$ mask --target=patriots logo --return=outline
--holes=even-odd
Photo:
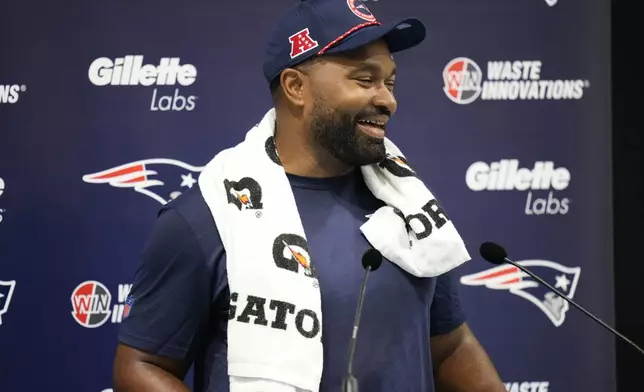
[[[349,8],[355,15],[368,22],[374,22],[377,20],[373,14],[362,1],[358,0],[347,0],[347,4]]]
[[[119,188],[130,188],[155,200],[163,205],[179,196],[185,188],[191,188],[197,182],[198,174],[206,167],[197,167],[174,159],[160,158],[154,158],[128,163],[95,173],[87,174],[82,177],[84,182],[95,184],[107,184]]]
[[[569,308],[569,303],[536,281],[529,275],[512,265],[502,265],[473,274],[461,277],[460,282],[465,285],[472,286],[483,286],[495,290],[506,290],[531,302],[539,308],[557,328],[564,323],[566,314]],[[581,272],[581,267],[567,267],[551,261],[543,260],[524,260],[516,263],[532,271],[568,298],[573,299]]]
[[[8,312],[13,293],[16,285],[16,281],[14,280],[12,281],[0,281],[0,325],[2,325],[2,316]]]

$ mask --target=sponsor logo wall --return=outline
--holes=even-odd
[[[204,166],[217,152],[239,142],[270,106],[270,96],[261,72],[264,38],[289,0],[259,2],[248,8],[225,4],[158,5],[152,10],[142,4],[101,4],[90,14],[72,0],[77,13],[49,10],[56,24],[33,27],[49,33],[49,45],[38,45],[31,34],[11,36],[12,47],[25,49],[0,58],[0,321],[0,346],[9,359],[0,368],[3,391],[61,390],[110,392],[115,341],[118,329],[133,304],[129,294],[140,255],[159,208],[194,186]],[[485,240],[505,244],[511,257],[612,325],[613,305],[610,194],[610,128],[609,83],[607,10],[601,0],[497,0],[483,6],[470,0],[459,4],[416,1],[346,1],[347,10],[368,22],[375,17],[385,21],[414,14],[430,25],[430,40],[412,51],[393,55],[398,65],[396,94],[400,106],[387,135],[405,152],[405,159],[391,156],[382,164],[399,176],[418,175],[425,179],[468,245],[472,260],[455,271],[469,323],[490,354],[510,392],[615,391],[613,339],[566,302],[513,266],[487,264],[478,255],[478,245]],[[276,237],[273,252],[276,265],[316,280],[314,257],[297,237]],[[230,203],[261,219],[262,201],[255,182],[248,179],[229,179]],[[7,27],[19,29],[21,16],[43,11],[45,6],[14,2],[8,5]],[[292,32],[292,57],[314,49],[320,42],[306,30]],[[302,315],[301,334],[316,336],[316,315]],[[242,319],[251,302],[246,298],[231,298],[235,316]],[[35,355],[48,361],[34,378],[25,366]],[[237,21],[251,18],[254,29],[241,29]],[[85,370],[71,380],[68,375],[81,366]],[[435,230],[441,230],[437,221],[426,221]],[[28,351],[24,342],[40,342]],[[50,352],[66,352],[54,360]],[[65,60],[52,62],[52,53]]]
[[[538,161],[530,168],[521,167],[518,159],[503,159],[499,161],[490,163],[478,161],[470,165],[466,173],[465,181],[469,189],[476,192],[487,191],[509,191],[515,194],[520,192],[526,195],[524,213],[528,215],[546,215],[567,214],[569,210],[570,198],[558,198],[558,191],[562,191],[568,188],[571,178],[570,171],[564,167],[556,167],[553,161]]]
[[[71,300],[73,309],[72,314],[78,324],[87,328],[96,328],[105,324],[106,322],[119,323],[129,314],[130,305],[128,297],[132,284],[118,284],[118,297],[113,297],[109,289],[103,283],[96,281],[85,281],[77,286],[72,293]]]
[[[477,63],[467,57],[460,57],[452,60],[445,66],[443,73],[445,85],[444,92],[454,102],[460,104],[469,104],[477,100],[566,100],[570,99],[577,100],[583,98],[584,89],[590,86],[590,81],[578,79],[550,79],[542,77],[543,62],[538,60],[488,61],[487,66],[484,73]]]
[[[195,109],[197,97],[193,95],[183,96],[179,87],[189,87],[196,81],[197,73],[196,67],[191,64],[181,64],[181,59],[177,57],[162,57],[157,64],[144,64],[144,55],[129,55],[124,57],[113,59],[102,57],[96,59],[89,65],[88,78],[93,85],[101,87],[112,86],[141,86],[150,87],[152,94],[150,106],[150,111],[191,111]],[[166,88],[173,88],[171,91]]]

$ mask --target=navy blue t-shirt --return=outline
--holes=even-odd
[[[226,340],[229,300],[226,272],[226,257],[216,226],[197,185],[163,207],[144,250],[141,263],[135,275],[131,295],[134,301],[129,316],[122,322],[119,337],[121,343],[154,354],[178,359],[194,361],[194,391],[199,392],[228,392]],[[407,273],[388,260],[384,260],[382,266],[369,277],[354,362],[354,375],[358,378],[361,390],[372,392],[398,391],[421,392],[434,390],[429,336],[453,331],[465,321],[457,291],[457,281],[451,272],[436,278],[417,278]],[[339,391],[347,366],[349,344],[360,288],[365,273],[360,259],[370,245],[359,229],[369,215],[383,204],[366,187],[360,171],[356,170],[349,174],[333,178],[305,178],[288,174],[307,239],[309,250],[315,259],[322,298],[324,366],[320,392]]]

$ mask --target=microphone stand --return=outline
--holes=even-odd
[[[363,304],[368,276],[371,269],[371,265],[366,267],[365,275],[359,295],[357,308],[354,321],[352,337],[351,338],[349,352],[348,373],[343,379],[342,392],[359,392],[358,381],[352,373],[352,368],[357,339],[358,330]]]
[[[503,259],[510,264],[518,268],[529,275],[540,283],[545,286],[552,291],[592,319],[605,328],[631,345],[635,348],[641,353],[644,354],[644,350],[638,346],[633,342],[609,326],[601,320],[586,310],[575,302],[571,300],[566,296],[561,293],[552,286],[536,275],[523,266],[513,261],[506,257]]]

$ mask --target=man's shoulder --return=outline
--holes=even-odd
[[[211,213],[205,200],[197,183],[177,197],[169,202],[160,209],[159,216],[169,211],[172,211],[179,215],[187,224],[187,225],[201,245],[206,255],[210,254],[215,251],[221,244],[218,231]]]
[[[164,212],[171,209],[174,210],[188,220],[194,218],[195,212],[202,212],[208,209],[207,205],[201,191],[198,183],[196,183],[178,196],[164,205],[160,210],[159,215]]]

